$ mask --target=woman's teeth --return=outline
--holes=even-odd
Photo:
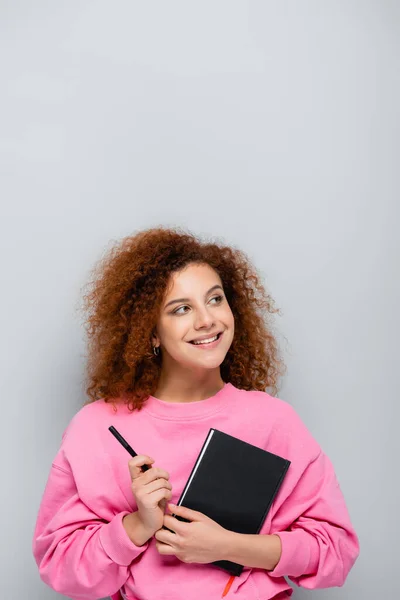
[[[200,342],[195,342],[197,341],[192,342],[193,344],[198,345],[210,343],[218,339],[218,335],[217,335],[213,337],[205,340],[203,340]]]

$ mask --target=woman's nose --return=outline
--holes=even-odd
[[[211,314],[205,309],[203,310],[198,312],[195,321],[195,326],[198,327],[206,327],[212,325],[213,321],[213,318]]]

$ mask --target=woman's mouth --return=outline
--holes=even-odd
[[[220,332],[216,337],[210,337],[209,339],[214,341],[210,341],[204,340],[205,341],[194,343],[196,342],[189,342],[191,345],[200,349],[212,349],[218,346],[224,332]]]

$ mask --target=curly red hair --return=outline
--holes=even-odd
[[[212,241],[200,241],[193,233],[181,229],[160,227],[145,230],[122,239],[95,264],[88,283],[88,291],[83,297],[83,310],[86,315],[84,323],[88,337],[88,355],[86,381],[87,404],[102,398],[108,403],[123,398],[131,411],[141,408],[148,396],[155,394],[161,369],[161,357],[153,354],[151,338],[171,275],[191,263],[208,264],[218,273],[235,321],[234,339],[226,356],[220,367],[222,379],[241,389],[250,390],[265,390],[269,388],[273,394],[277,394],[277,381],[286,368],[279,356],[278,346],[269,321],[270,314],[280,312],[274,306],[274,301],[261,284],[260,278],[243,251]]]

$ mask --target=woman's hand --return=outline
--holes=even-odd
[[[180,521],[171,515],[164,515],[163,525],[172,531],[160,529],[155,533],[157,551],[163,555],[174,555],[183,562],[190,563],[208,563],[224,559],[229,541],[230,532],[202,513],[184,507],[168,504],[169,508],[173,513],[190,521],[189,523]]]
[[[140,469],[142,465],[150,465],[155,461],[151,458],[144,455],[139,455],[129,460],[128,464],[132,482],[131,488],[137,504],[138,517],[143,527],[148,533],[150,537],[158,530],[162,527],[163,523],[166,501],[170,500],[172,496],[172,487],[169,481],[169,473],[162,469],[153,467],[144,472]]]

